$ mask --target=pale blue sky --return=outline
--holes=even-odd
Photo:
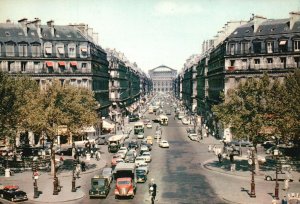
[[[70,23],[85,23],[94,29],[94,32],[99,32],[99,44],[104,48],[115,48],[119,51],[123,52],[128,59],[132,62],[136,62],[141,69],[146,71],[163,64],[178,70],[181,70],[186,59],[191,55],[200,53],[202,41],[213,37],[223,27],[225,23],[231,20],[249,20],[252,13],[266,17],[270,19],[275,18],[288,18],[290,11],[300,11],[300,0],[81,0],[0,0],[0,22],[4,22],[8,18],[15,22],[24,17],[31,21],[36,17],[40,18],[43,24],[52,19],[57,25],[66,25]]]

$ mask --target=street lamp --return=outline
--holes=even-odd
[[[71,173],[73,173],[72,177],[73,175],[72,180],[72,188],[71,192],[76,192],[76,183],[75,172],[77,164],[77,160],[75,159],[73,159],[73,172]]]
[[[250,197],[254,197],[254,198],[256,197],[255,190],[254,172],[255,170],[255,157],[254,153],[255,149],[253,148],[251,148],[251,153],[250,157],[251,156],[248,161],[249,165],[251,165],[251,186]]]
[[[276,159],[276,177],[275,192],[275,196],[274,196],[277,201],[279,198],[279,194],[278,196],[279,192],[279,188],[278,177],[278,159],[279,151],[278,149],[274,149],[274,152],[273,153]]]

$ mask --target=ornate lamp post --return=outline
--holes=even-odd
[[[248,161],[249,165],[251,165],[251,186],[250,197],[254,197],[254,198],[256,197],[255,190],[254,172],[255,170],[255,154],[254,156],[255,149],[253,148],[251,149],[251,153],[250,157],[251,156]]]
[[[275,149],[273,153],[276,159],[276,176],[275,191],[275,196],[274,196],[277,201],[279,198],[279,190],[278,175],[278,160],[279,150],[277,149]]]

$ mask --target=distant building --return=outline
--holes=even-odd
[[[174,89],[173,84],[173,80],[176,78],[177,72],[178,71],[164,65],[162,65],[160,66],[155,68],[148,71],[149,75],[152,80],[153,84],[153,91],[156,92],[173,92]]]

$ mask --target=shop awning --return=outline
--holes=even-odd
[[[71,64],[69,65],[73,66],[77,66],[77,62],[73,61],[69,63]]]
[[[103,121],[102,127],[106,129],[114,129],[115,128],[115,124],[112,123],[112,121],[104,120]]]
[[[52,52],[52,48],[50,47],[46,47],[45,50],[46,54],[51,54]]]
[[[64,54],[64,49],[65,48],[61,47],[56,48],[58,49],[59,54]]]
[[[49,61],[47,61],[45,62],[47,67],[53,67],[53,62]]]
[[[60,61],[59,63],[58,61],[59,66],[65,66],[65,62]]]
[[[287,41],[285,40],[281,40],[279,44],[280,45],[285,45]]]
[[[96,132],[95,128],[92,126],[88,127],[85,127],[83,130],[83,132],[92,133]]]

